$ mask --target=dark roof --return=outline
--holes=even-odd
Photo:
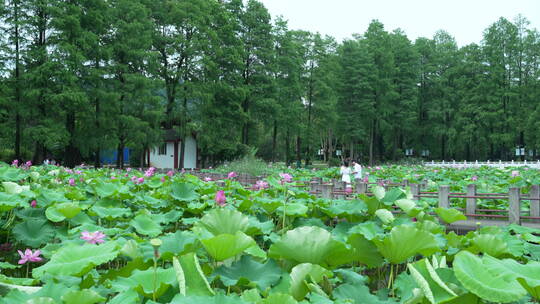
[[[174,129],[167,129],[162,131],[164,132],[163,135],[164,141],[180,141],[181,139],[179,132],[178,132]],[[198,137],[197,136],[197,133],[195,132],[191,132],[191,136],[194,138]]]
[[[180,136],[179,136],[178,132],[177,132],[173,129],[166,129],[168,130],[164,130],[164,140],[167,141],[171,141],[180,140]]]

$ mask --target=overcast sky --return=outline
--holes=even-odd
[[[260,0],[268,9],[274,18],[280,14],[288,20],[290,29],[303,29],[333,36],[339,41],[345,38],[350,38],[353,33],[364,33],[371,19],[377,19],[383,23],[387,32],[397,28],[403,29],[411,41],[419,37],[432,37],[437,30],[444,29],[454,36],[459,46],[481,41],[483,31],[500,17],[512,20],[520,13],[530,21],[530,26],[540,30],[540,0]]]

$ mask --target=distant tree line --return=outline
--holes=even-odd
[[[175,129],[181,138],[196,134],[203,164],[209,165],[239,157],[256,148],[259,156],[271,161],[332,160],[339,149],[342,157],[358,158],[370,163],[403,158],[406,153],[431,159],[507,159],[513,157],[516,147],[524,147],[536,157],[540,147],[540,36],[521,15],[510,21],[502,17],[485,30],[482,42],[459,47],[449,33],[440,30],[433,38],[419,38],[413,42],[399,29],[389,32],[377,19],[371,22],[366,32],[339,43],[331,37],[305,31],[290,30],[282,18],[273,18],[259,1],[170,0],[4,0],[0,10],[0,159],[29,158],[38,163],[50,155],[58,155],[69,167],[86,160],[100,166],[100,151],[130,147],[143,163],[143,151],[160,143],[165,129]]]

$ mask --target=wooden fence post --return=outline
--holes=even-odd
[[[476,198],[467,198],[466,201],[466,214],[475,214],[476,210],[477,200]],[[469,184],[467,187],[467,196],[475,196],[477,195],[477,191],[476,184]]]
[[[531,197],[530,204],[530,216],[536,217],[540,217],[540,185],[532,185],[529,193],[530,199]],[[534,220],[537,221],[539,220]]]
[[[310,184],[310,192],[314,193],[315,195],[319,191],[319,187],[320,183],[316,181],[311,181]]]
[[[333,197],[333,186],[335,186],[331,183],[326,183],[328,184],[322,184],[321,187],[322,193],[322,197],[328,199],[332,199]]]
[[[367,191],[367,184],[362,181],[361,179],[357,179],[356,182],[356,193],[361,194],[365,194]]]
[[[519,188],[514,187],[509,189],[509,208],[508,212],[509,216],[509,223],[512,224],[520,224],[520,188]]]
[[[337,181],[334,183],[334,187],[332,191],[338,190],[341,192],[343,192],[345,189],[346,183],[342,181]],[[344,199],[345,197],[345,195],[340,193],[341,194],[334,194],[333,196],[338,199]]]
[[[402,185],[405,189],[406,188],[409,186],[409,180],[404,180],[402,181]]]
[[[413,200],[420,200],[420,198],[418,197],[420,193],[419,185],[417,184],[410,184],[411,192],[413,196]]]
[[[450,204],[449,203],[449,194],[450,186],[446,185],[443,185],[439,187],[439,191],[438,195],[439,201],[439,207],[444,208],[449,208]]]

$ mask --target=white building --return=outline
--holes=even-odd
[[[197,143],[195,137],[192,135],[185,137],[184,153],[183,166],[181,160],[181,140],[172,129],[165,131],[164,142],[159,146],[154,147],[148,150],[147,155],[147,159],[149,166],[162,169],[193,169],[197,168]]]

